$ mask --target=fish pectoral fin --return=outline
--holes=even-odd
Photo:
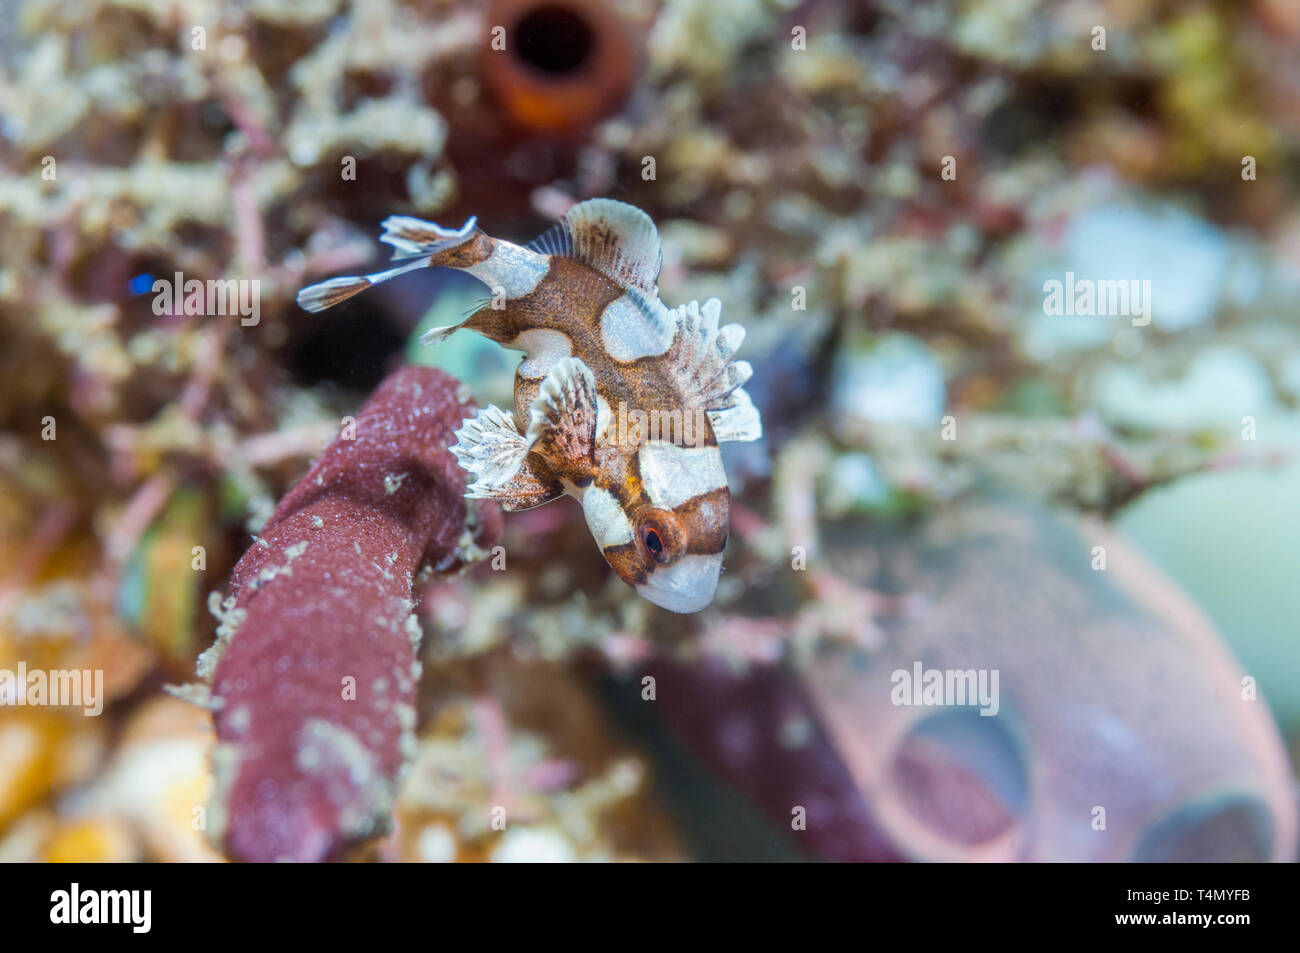
[[[581,471],[591,466],[594,461],[599,406],[594,376],[586,364],[578,357],[566,357],[556,362],[541,384],[537,396],[530,406],[530,422],[525,439],[529,446],[560,467]]]
[[[493,490],[508,483],[522,469],[531,444],[516,428],[513,417],[493,404],[481,409],[475,417],[468,419],[456,433],[457,441],[450,449],[462,468],[475,478],[468,488],[466,495],[476,498],[491,498]]]

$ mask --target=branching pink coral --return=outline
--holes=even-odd
[[[467,559],[467,548],[490,544],[501,524],[496,509],[466,511],[464,475],[446,448],[471,405],[461,398],[457,381],[435,369],[411,367],[390,376],[322,456],[281,501],[261,536],[235,566],[216,645],[200,660],[200,674],[209,677],[219,743],[214,759],[218,780],[211,835],[231,858],[245,861],[333,859],[387,827],[398,780],[413,747],[420,625],[413,613],[412,582],[423,563],[446,570]]]

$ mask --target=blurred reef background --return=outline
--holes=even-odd
[[[765,439],[725,447],[735,504],[725,574],[714,605],[685,618],[642,602],[606,568],[576,508],[564,502],[505,518],[505,572],[486,564],[427,584],[418,748],[388,832],[363,859],[1295,859],[1300,670],[1300,6],[1290,0],[501,0],[0,0],[0,668],[103,668],[109,701],[103,717],[0,703],[0,860],[220,860],[195,821],[211,790],[209,715],[162,690],[190,679],[218,624],[207,608],[275,504],[383,377],[404,362],[435,363],[469,384],[480,403],[508,404],[515,355],[467,333],[431,351],[414,344],[423,329],[460,320],[483,290],[460,275],[421,272],[313,317],[293,303],[303,284],[379,265],[379,221],[399,212],[526,242],[584,197],[610,196],[645,208],[664,237],[663,301],[722,298],[724,320],[742,322]],[[999,717],[891,706],[890,671],[929,666],[1001,670]],[[1063,276],[1151,281],[1151,322],[1044,314],[1043,283]],[[184,277],[258,281],[258,317],[156,313],[153,281]],[[493,804],[509,806],[508,831],[488,826]]]

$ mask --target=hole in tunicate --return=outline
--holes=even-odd
[[[1272,858],[1273,822],[1268,806],[1253,796],[1229,793],[1184,804],[1152,824],[1140,838],[1133,852],[1132,861],[1153,863],[1182,862],[1266,862]]]
[[[542,72],[555,75],[569,74],[579,70],[592,55],[595,42],[595,35],[589,23],[575,11],[558,4],[540,5],[528,12],[518,22],[514,30],[513,47],[522,61]]]
[[[1023,816],[1028,802],[1028,772],[1016,740],[1008,733],[1005,716],[981,716],[976,708],[958,708],[927,716],[916,724],[901,743],[894,759],[894,782],[902,802],[918,821],[949,841],[971,847],[986,843],[1011,830]]]

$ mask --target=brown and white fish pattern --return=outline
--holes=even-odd
[[[745,334],[740,324],[719,325],[721,305],[717,298],[669,309],[658,298],[661,242],[650,216],[629,204],[598,198],[574,206],[559,223],[525,247],[489,237],[472,218],[458,231],[402,215],[387,218],[381,240],[395,247],[396,268],[366,276],[337,278],[303,289],[297,299],[307,311],[320,311],[380,282],[420,267],[445,266],[467,271],[488,286],[494,300],[460,324],[431,330],[422,340],[435,344],[461,328],[469,328],[507,347],[526,352],[515,375],[513,415],[491,405],[463,425],[453,452],[473,478],[466,496],[498,500],[507,511],[534,507],[567,493],[580,501],[591,533],[618,575],[651,602],[677,612],[697,612],[714,598],[728,535],[730,496],[718,443],[759,439],[761,417],[742,387],[752,372],[747,362],[732,360]]]

